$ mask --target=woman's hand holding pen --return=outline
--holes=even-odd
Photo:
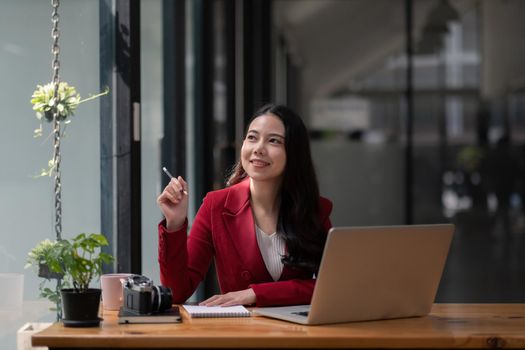
[[[176,178],[168,174],[170,176],[171,180],[157,199],[157,203],[166,220],[166,226],[167,230],[172,232],[178,230],[184,223],[186,219],[188,210],[188,201],[187,184],[181,176]]]

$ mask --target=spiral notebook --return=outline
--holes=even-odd
[[[251,316],[251,312],[241,305],[233,306],[230,307],[212,306],[186,305],[183,305],[184,308],[192,318],[211,318],[218,317],[247,317]]]

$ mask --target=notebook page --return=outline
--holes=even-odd
[[[252,314],[244,306],[240,305],[227,307],[215,306],[184,305],[183,306],[185,309],[190,315],[190,316],[195,318],[204,317],[248,317]]]

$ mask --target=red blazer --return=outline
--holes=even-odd
[[[172,289],[174,303],[183,303],[191,296],[207,272],[212,258],[215,258],[216,268],[221,293],[252,288],[256,295],[256,306],[309,304],[311,299],[315,282],[311,274],[284,266],[280,279],[274,282],[267,270],[256,240],[255,225],[249,199],[249,181],[245,180],[239,184],[220,190],[208,193],[196,216],[189,235],[187,237],[187,222],[177,232],[168,232],[163,221],[158,226],[159,237],[158,258],[160,266],[160,280],[162,284]],[[330,201],[320,197],[320,218],[326,232],[331,226],[329,215],[333,206]]]

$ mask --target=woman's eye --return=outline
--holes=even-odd
[[[254,140],[257,138],[253,135],[247,135],[246,138],[248,140]]]
[[[282,141],[278,138],[272,138],[268,141],[271,143],[280,144],[282,144]]]

